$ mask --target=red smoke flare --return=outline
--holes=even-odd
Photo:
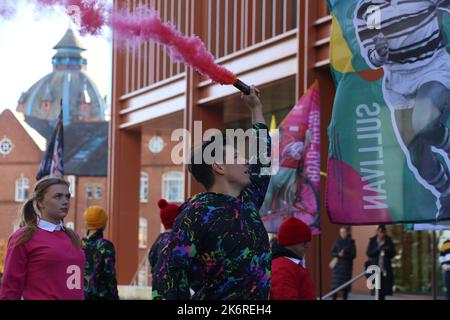
[[[80,10],[80,32],[83,36],[85,34],[98,35],[101,33],[101,29],[106,23],[107,16],[110,10],[104,0],[27,0],[31,3],[34,3],[39,8],[52,7],[56,5],[66,8],[68,8],[71,6],[77,6]]]
[[[119,39],[127,40],[136,45],[149,40],[165,45],[169,49],[172,59],[187,64],[203,75],[209,77],[212,81],[222,84],[233,84],[242,90],[236,77],[232,72],[223,67],[216,64],[213,56],[206,48],[201,39],[197,36],[188,37],[177,31],[175,27],[169,23],[163,23],[155,10],[144,7],[140,7],[132,14],[124,10],[116,12],[103,0],[27,0],[28,2],[37,6],[38,10],[48,10],[55,6],[66,8],[70,6],[79,6],[80,34],[100,35],[103,25],[110,25]],[[10,17],[17,5],[15,1],[0,0],[4,2],[0,6],[0,17]]]
[[[117,36],[121,39],[128,40],[137,44],[148,40],[152,40],[168,47],[172,58],[176,61],[180,61],[187,64],[192,67],[201,74],[206,76],[216,83],[225,84],[234,84],[237,80],[235,75],[230,71],[223,67],[216,64],[213,55],[208,51],[200,38],[196,36],[187,37],[182,34],[171,24],[162,22],[156,11],[141,6],[133,15],[124,11],[116,12],[112,15],[110,23],[112,28]]]

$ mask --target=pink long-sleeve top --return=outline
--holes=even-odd
[[[16,242],[24,232],[23,228],[16,231],[9,239],[2,284],[0,291],[0,300],[18,300],[22,298],[26,300],[84,300],[83,294],[84,282],[83,278],[85,258],[82,250],[75,247],[69,237],[62,229],[62,225],[57,225],[41,220],[35,234],[26,243],[16,246]]]

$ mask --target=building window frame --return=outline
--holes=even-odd
[[[140,175],[140,202],[143,203],[147,203],[148,201],[148,173],[142,171]]]
[[[102,187],[100,185],[96,185],[98,186],[95,186],[94,194],[94,198],[97,199],[101,199],[102,197]]]
[[[139,231],[138,236],[139,248],[141,249],[145,249],[147,248],[148,238],[148,221],[146,218],[140,217],[139,220]]]
[[[20,178],[16,180],[15,185],[15,201],[18,202],[23,202],[27,200],[29,195],[30,183],[29,179],[23,176],[20,177]]]
[[[163,174],[162,177],[162,198],[166,199],[169,202],[184,202],[184,173],[181,171],[171,171]]]
[[[85,196],[86,200],[92,200],[94,197],[94,188],[90,185],[86,185],[84,189],[85,189]]]

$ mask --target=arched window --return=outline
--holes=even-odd
[[[172,202],[184,202],[184,176],[183,172],[169,172],[162,175],[162,197],[166,199],[167,201]]]
[[[144,172],[141,172],[140,183],[140,202],[143,203],[147,203],[148,201],[148,174]]]
[[[18,202],[22,202],[28,199],[29,193],[29,179],[22,177],[16,180],[15,191],[15,201]]]

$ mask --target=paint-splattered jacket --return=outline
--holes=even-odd
[[[98,232],[88,239],[86,238],[82,239],[82,244],[86,259],[84,277],[85,283],[84,290],[85,300],[119,300],[117,285],[115,266],[115,250],[113,244],[109,241],[103,238],[103,232]]]
[[[151,248],[149,252],[148,259],[152,272],[153,273],[159,257],[163,249],[167,244],[169,240],[170,236],[170,232],[165,232],[161,233],[156,239]]]
[[[257,165],[250,162],[251,184],[237,197],[209,192],[197,194],[182,206],[181,213],[176,220],[171,237],[160,258],[154,271],[153,288],[153,299],[268,299],[270,287],[271,252],[267,233],[258,212],[263,202],[270,178],[270,175],[261,175],[261,167],[270,167],[269,163],[262,165],[260,161],[262,153],[259,149],[260,155]],[[266,146],[270,156],[270,137],[266,134],[262,136]],[[262,124],[254,124],[253,128],[257,131],[264,128],[268,134],[268,128]],[[195,293],[191,298],[190,287]]]

